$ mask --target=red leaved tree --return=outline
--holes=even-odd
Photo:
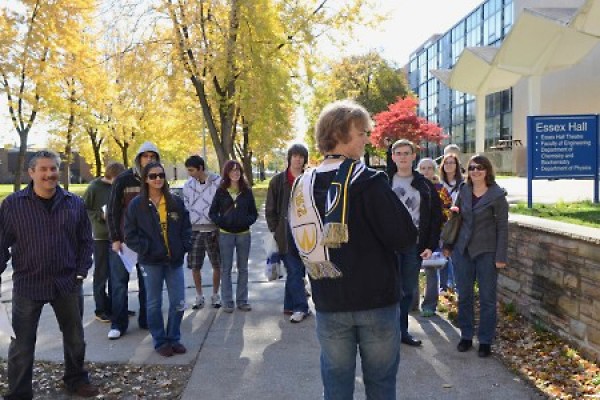
[[[412,97],[399,98],[395,103],[388,105],[388,111],[383,111],[374,115],[375,127],[370,136],[371,143],[375,146],[381,148],[387,148],[385,139],[389,139],[393,142],[399,139],[407,139],[417,144],[421,143],[423,140],[434,143],[440,144],[447,136],[442,133],[442,128],[437,125],[417,115],[417,109],[418,101]]]

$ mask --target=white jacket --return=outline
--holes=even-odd
[[[211,204],[221,181],[221,177],[214,173],[208,172],[205,183],[200,182],[194,178],[190,177],[183,186],[183,198],[185,206],[189,213],[192,226],[194,231],[203,230],[203,231],[216,229],[216,225],[211,221],[208,215]]]

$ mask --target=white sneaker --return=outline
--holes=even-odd
[[[233,313],[234,311],[234,307],[232,306],[226,306],[222,308],[222,311],[226,313]]]
[[[121,332],[117,329],[111,329],[108,333],[108,339],[113,340],[119,339],[121,336]]]
[[[216,293],[211,296],[211,303],[214,308],[220,308],[221,306],[221,302],[220,295],[217,293]]]
[[[293,323],[298,323],[304,320],[309,314],[309,313],[302,312],[300,311],[295,311],[290,317],[290,322]]]
[[[194,304],[192,308],[195,309],[199,309],[203,308],[205,303],[205,299],[203,295],[196,295],[195,303]]]

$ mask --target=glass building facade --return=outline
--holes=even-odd
[[[411,89],[419,96],[419,115],[439,124],[449,137],[447,143],[457,143],[465,153],[475,152],[475,96],[452,90],[436,79],[429,71],[437,69],[451,69],[465,47],[482,46],[500,46],[513,24],[514,16],[513,0],[487,0],[456,24],[444,34],[434,36],[410,56],[408,67],[408,79]],[[485,144],[486,150],[502,139],[512,139],[512,89],[486,96],[486,121]],[[440,147],[424,142],[422,146],[428,156],[438,156],[441,151]]]

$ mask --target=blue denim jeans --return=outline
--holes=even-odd
[[[296,312],[299,311],[304,313],[308,312],[308,305],[304,283],[305,269],[304,265],[299,257],[288,252],[287,254],[282,254],[282,259],[287,271],[284,299],[284,310]]]
[[[425,268],[426,280],[425,294],[421,307],[422,311],[436,311],[438,303],[439,293],[439,283],[438,268]]]
[[[497,316],[496,306],[497,290],[497,270],[495,266],[495,253],[487,252],[472,259],[468,253],[464,254],[456,250],[453,253],[458,293],[458,324],[461,331],[461,339],[472,340],[474,333],[474,283],[478,282],[479,289],[480,317],[478,333],[478,339],[481,344],[491,344],[495,335]]]
[[[117,329],[123,334],[127,331],[129,322],[128,309],[128,286],[130,275],[118,254],[111,250],[110,253],[111,287],[112,310],[111,315],[111,329]],[[138,295],[139,303],[138,325],[143,329],[147,329],[146,310],[146,293],[142,271],[138,265],[136,265],[139,289]]]
[[[111,299],[111,287],[110,278],[109,255],[111,251],[111,243],[107,240],[94,240],[94,261],[93,284],[93,292],[95,303],[95,314],[99,315],[103,314],[110,315],[112,310]]]
[[[73,390],[83,383],[89,383],[88,373],[84,368],[85,348],[84,333],[82,323],[80,306],[81,286],[77,292],[48,301],[35,301],[14,294],[12,302],[12,323],[16,338],[11,340],[8,353],[8,378],[9,390],[4,399],[33,399],[32,380],[34,356],[39,321],[42,310],[46,303],[50,303],[53,309],[63,337],[65,372],[63,379],[65,385],[68,389]]]
[[[415,292],[417,293],[419,274],[421,263],[421,259],[418,254],[416,245],[405,251],[397,253],[398,257],[399,274],[400,278],[400,284],[399,288],[400,292],[400,317],[399,315],[401,333],[403,337],[408,337],[408,315],[414,300],[415,300]]]
[[[150,265],[144,264],[140,266],[144,272],[144,277],[147,293],[147,317],[148,327],[153,339],[154,348],[156,349],[167,343],[172,344],[179,343],[181,336],[180,328],[185,308],[185,291],[183,265],[177,267],[173,267],[169,265]],[[166,283],[169,302],[168,317],[166,328],[164,322],[162,309],[163,287],[163,283]]]
[[[219,245],[221,260],[221,296],[224,307],[234,307],[232,284],[232,278],[233,258],[234,248],[236,254],[238,275],[236,293],[236,305],[248,304],[248,261],[251,244],[251,235],[249,232],[240,234],[226,233],[221,231],[219,235]]]
[[[448,257],[448,262],[445,268],[441,269],[439,274],[440,278],[440,285],[441,289],[445,291],[449,288],[454,288],[455,284],[455,278],[453,262],[451,257]]]
[[[360,354],[364,382],[367,399],[387,400],[396,398],[396,379],[400,358],[400,332],[398,323],[399,313],[398,304],[388,307],[363,311],[351,312],[316,312],[316,330],[321,349],[320,361],[325,400],[352,400],[354,391],[357,348]]]

